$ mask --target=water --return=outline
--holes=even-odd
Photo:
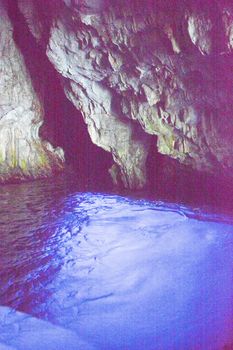
[[[229,218],[192,210],[180,205],[171,205],[161,202],[142,200],[111,194],[105,194],[77,191],[74,185],[60,180],[50,180],[2,187],[0,194],[0,305],[10,307],[54,324],[75,333],[94,349],[161,350],[216,350],[233,348],[233,221]],[[12,329],[7,332],[0,332],[0,342],[10,345],[14,344]],[[14,332],[20,333],[20,327],[14,327]]]

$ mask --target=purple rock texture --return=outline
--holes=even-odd
[[[53,65],[60,76],[65,95],[82,114],[93,143],[112,154],[114,164],[110,172],[115,183],[123,182],[124,186],[131,189],[144,187],[148,176],[146,166],[150,147],[154,147],[159,153],[166,155],[198,171],[204,171],[211,174],[218,172],[232,178],[233,158],[232,140],[233,130],[232,105],[233,69],[232,51],[233,47],[233,6],[230,1],[178,1],[166,2],[157,0],[133,1],[54,0],[45,5],[42,0],[17,0],[18,6],[35,40]]]

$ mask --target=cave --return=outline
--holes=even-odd
[[[177,0],[165,2],[161,0],[48,0],[0,0],[0,268],[0,350],[78,350],[233,350],[233,283],[232,278],[233,262],[233,118],[232,114],[233,58],[233,6],[231,1],[203,0]]]

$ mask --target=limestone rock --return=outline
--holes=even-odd
[[[38,40],[37,27],[47,28],[47,37],[40,40],[50,60],[62,77],[66,95],[82,113],[88,128],[92,141],[112,154],[115,162],[120,168],[121,177],[126,187],[142,187],[146,182],[145,164],[152,135],[157,135],[157,151],[201,171],[215,172],[221,169],[231,176],[233,167],[233,151],[232,147],[233,123],[232,108],[233,64],[232,56],[233,6],[231,2],[180,0],[169,2],[148,0],[144,1],[137,0],[130,2],[124,0],[112,1],[108,0],[56,1],[55,6],[51,1],[50,21],[41,0],[18,0],[21,10],[24,14],[30,12],[26,17],[30,30]],[[116,182],[116,167],[112,173]]]
[[[18,179],[43,177],[49,175],[63,167],[64,157],[63,151],[59,148],[53,149],[52,145],[45,141],[42,141],[39,137],[39,129],[43,121],[43,107],[35,92],[29,75],[25,66],[23,57],[16,45],[13,39],[13,29],[2,3],[0,3],[0,30],[1,34],[0,39],[0,52],[1,56],[0,63],[0,181],[5,181],[13,178]]]

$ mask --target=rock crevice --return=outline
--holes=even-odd
[[[2,2],[0,5],[1,18],[0,27],[1,34],[0,41],[1,58],[0,63],[0,101],[1,99],[0,109],[0,181],[5,181],[14,179],[35,178],[47,176],[63,168],[64,158],[64,151],[60,148],[54,149],[50,143],[40,139],[39,134],[39,130],[43,122],[43,106],[34,89],[22,55],[13,38],[13,28]]]

